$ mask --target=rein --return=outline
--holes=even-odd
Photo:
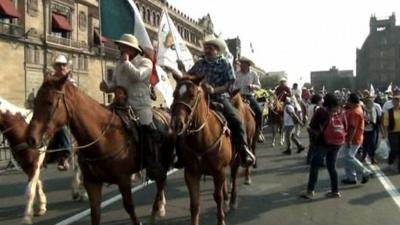
[[[197,109],[200,99],[200,95],[201,93],[199,92],[196,97],[195,102],[193,106],[190,105],[185,102],[181,101],[175,102],[174,103],[171,107],[172,110],[173,108],[173,107],[180,104],[185,106],[185,107],[189,109],[190,113],[188,117],[188,121],[185,123],[183,129],[176,135],[180,136],[185,132],[190,135],[191,134],[197,133],[201,131],[205,126],[207,122],[209,116],[210,106],[210,100],[208,101],[207,110],[206,116],[201,125],[196,129],[189,129],[189,127],[193,125],[193,122],[194,114]]]

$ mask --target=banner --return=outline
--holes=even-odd
[[[162,94],[166,103],[166,106],[169,108],[171,105],[173,101],[173,90],[170,82],[166,73],[160,66],[156,66],[156,70],[158,75],[159,81],[156,85],[157,90]]]
[[[139,41],[141,47],[144,48],[153,49],[152,45],[139,11],[135,3],[131,0],[100,0],[101,27],[101,32],[103,36],[110,38],[114,40],[118,40],[124,33],[127,33],[135,35]]]
[[[160,22],[158,33],[158,48],[157,61],[158,65],[166,67],[172,70],[175,74],[182,75],[178,68],[177,61],[178,59],[182,61],[184,65],[186,70],[189,70],[194,64],[193,58],[185,43],[180,35],[173,22],[164,9]]]

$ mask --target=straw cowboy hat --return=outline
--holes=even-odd
[[[55,66],[57,64],[67,64],[69,66],[73,63],[69,60],[68,60],[66,56],[62,54],[61,54],[59,55],[55,58],[53,62],[53,66]]]
[[[133,35],[129,34],[123,34],[120,38],[120,39],[115,41],[116,44],[122,44],[133,48],[137,50],[141,53],[142,53],[142,49],[140,48],[138,39]]]
[[[223,40],[219,38],[215,38],[213,39],[209,39],[211,40],[204,41],[203,45],[212,45],[217,47],[220,53],[226,52],[225,51],[225,44],[224,40]]]
[[[284,78],[281,78],[279,81],[280,83],[285,82],[288,80]]]
[[[246,56],[241,56],[239,60],[239,62],[248,62],[251,66],[255,66],[255,64],[251,58]]]

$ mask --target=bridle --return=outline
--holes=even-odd
[[[209,107],[210,101],[209,99],[208,104],[206,116],[201,125],[197,128],[190,129],[190,127],[194,126],[194,122],[193,120],[195,111],[197,110],[200,100],[201,94],[199,86],[198,88],[198,92],[196,96],[195,101],[193,105],[189,105],[189,104],[183,101],[174,101],[171,107],[171,109],[172,113],[174,108],[178,105],[182,105],[186,108],[188,109],[189,113],[188,119],[186,123],[184,123],[183,129],[176,135],[181,136],[185,131],[188,135],[196,133],[202,130],[205,126],[206,125],[209,114]],[[190,81],[183,81],[179,83],[183,83],[192,84],[194,83]]]

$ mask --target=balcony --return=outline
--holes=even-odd
[[[0,21],[0,34],[1,34],[14,37],[22,37],[24,34],[24,27],[20,25],[16,24],[8,23]]]
[[[82,50],[83,49],[87,50],[88,48],[88,46],[86,42],[82,41],[78,41],[66,38],[51,35],[47,35],[47,42],[53,44],[65,47]]]

